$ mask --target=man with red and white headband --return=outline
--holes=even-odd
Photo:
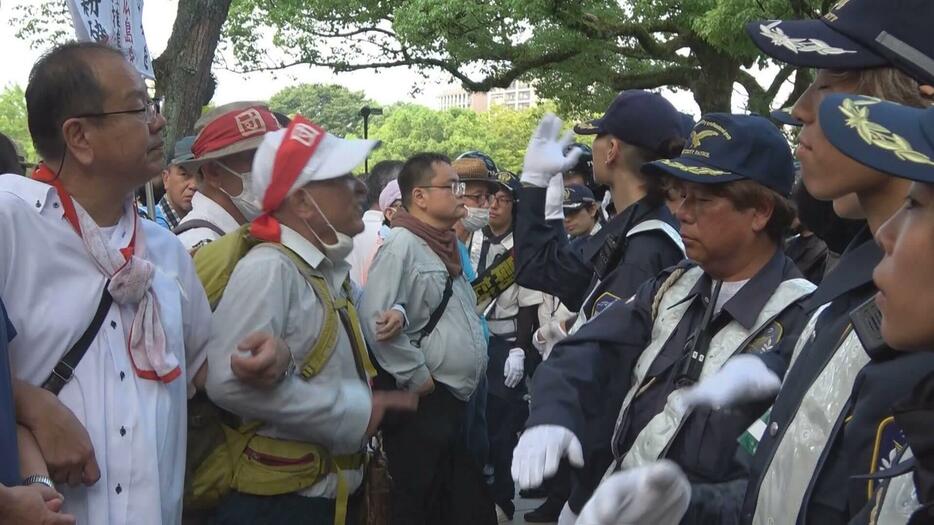
[[[251,185],[251,168],[256,151],[266,133],[280,129],[277,119],[262,102],[234,102],[219,107],[201,117],[194,127],[197,135],[192,147],[193,159],[179,164],[185,169],[196,174],[199,190],[192,199],[192,210],[174,230],[186,248],[191,252],[258,217],[261,213],[260,196],[254,194]]]
[[[208,346],[209,370],[206,389],[213,402],[249,422],[263,422],[235,463],[232,489],[217,507],[216,522],[227,524],[279,523],[352,523],[353,509],[347,509],[347,498],[360,486],[363,476],[363,451],[366,438],[374,434],[387,410],[416,410],[417,395],[406,392],[371,392],[369,380],[375,375],[353,301],[355,295],[346,259],[353,247],[352,237],[363,230],[362,214],[351,171],[369,155],[376,141],[338,139],[302,116],[296,116],[287,129],[266,134],[253,162],[252,192],[261,198],[262,213],[249,227],[249,236],[260,241],[237,262],[214,313],[214,335]],[[224,364],[230,360],[237,340],[254,331],[268,332],[284,339],[291,351],[295,368],[273,388],[256,388],[242,383]],[[218,243],[233,241],[230,235]]]
[[[64,498],[62,511],[87,524],[180,524],[185,466],[187,398],[203,380],[211,312],[190,258],[171,233],[152,222],[139,219],[132,198],[134,190],[162,171],[164,154],[161,132],[166,124],[137,70],[117,51],[96,43],[68,43],[52,50],[35,64],[25,93],[31,137],[42,160],[32,180],[16,175],[0,175],[0,291],[18,335],[9,347],[18,422],[33,433],[50,475],[27,475],[24,483],[56,487]],[[254,356],[225,364],[226,368],[246,363],[252,371],[265,344]],[[267,367],[272,378],[286,367]]]

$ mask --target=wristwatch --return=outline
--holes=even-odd
[[[47,476],[43,475],[36,474],[28,477],[23,480],[23,485],[29,486],[39,484],[45,485],[51,489],[55,490],[54,484],[51,478]]]

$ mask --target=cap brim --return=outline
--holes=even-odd
[[[239,141],[224,148],[218,150],[205,153],[202,157],[194,158],[177,164],[183,167],[187,170],[196,170],[202,165],[213,160],[217,160],[239,153],[247,151],[255,151],[259,147],[263,140],[265,134],[255,136]]]
[[[809,67],[825,69],[863,69],[881,66],[889,63],[886,59],[834,29],[821,20],[765,20],[752,22],[746,25],[746,31],[760,50],[767,55],[781,62],[801,67]]]
[[[572,204],[566,204],[561,206],[565,210],[576,211],[581,209],[584,207],[584,203],[576,203]]]
[[[367,159],[373,150],[382,143],[377,140],[347,139],[340,138],[329,135],[327,140],[333,140],[338,141],[329,153],[315,169],[315,175],[313,180],[317,181],[337,178],[351,173]]]
[[[680,157],[673,159],[663,159],[642,165],[641,172],[650,175],[668,175],[681,180],[703,184],[719,184],[746,179],[743,176],[708,165],[693,157]]]
[[[594,135],[602,133],[602,129],[603,119],[596,119],[591,121],[577,124],[573,129],[576,134],[581,135]]]
[[[820,106],[820,119],[822,130],[832,144],[843,153],[862,164],[897,177],[927,183],[934,183],[934,111],[908,107],[867,97],[838,94],[831,94],[826,97]]]
[[[779,109],[771,112],[770,115],[772,119],[784,125],[799,127],[803,126],[803,122],[794,117],[791,113],[789,109]]]

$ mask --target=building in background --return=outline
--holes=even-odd
[[[539,100],[532,85],[524,82],[515,81],[506,88],[496,88],[486,93],[470,93],[459,87],[455,87],[444,91],[436,98],[436,107],[441,110],[455,108],[470,109],[476,112],[486,112],[493,106],[504,106],[514,109],[526,109],[536,104]]]

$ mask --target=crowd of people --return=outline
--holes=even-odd
[[[756,46],[778,62],[816,69],[814,81],[788,113],[763,116],[712,112],[691,123],[661,95],[636,89],[619,93],[601,117],[562,135],[563,121],[546,114],[530,139],[520,174],[503,170],[484,152],[468,150],[454,159],[432,151],[377,164],[363,176],[352,175],[380,144],[335,136],[315,123],[315,115],[280,115],[258,100],[224,104],[200,117],[191,136],[164,145],[165,120],[139,74],[120,52],[96,42],[60,44],[34,64],[25,93],[29,130],[41,163],[28,166],[13,141],[0,137],[0,411],[0,523],[485,525],[515,520],[519,496],[544,500],[524,521],[565,525],[684,524],[934,524],[934,174],[934,42],[927,33],[934,5],[923,0],[842,0],[819,20],[759,21],[745,27]],[[153,210],[140,204],[139,188],[155,179],[161,191]],[[776,121],[799,127],[793,151]],[[575,135],[593,136],[592,147],[575,142]]]

